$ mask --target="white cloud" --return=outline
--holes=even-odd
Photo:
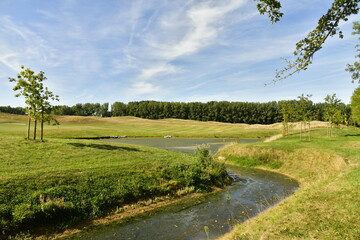
[[[159,58],[163,58],[164,60],[171,61],[180,57],[193,54],[203,49],[209,45],[214,43],[220,32],[224,26],[224,21],[229,13],[241,7],[247,1],[241,0],[236,1],[212,1],[204,2],[191,6],[188,10],[184,11],[181,9],[176,13],[172,12],[170,16],[165,16],[161,21],[159,32],[157,32],[146,41],[153,50],[154,57]]]
[[[158,93],[162,90],[160,86],[156,86],[150,83],[145,82],[141,81],[142,82],[137,82],[133,84],[131,88],[129,89],[130,93],[130,95],[136,95],[134,96],[154,94]]]

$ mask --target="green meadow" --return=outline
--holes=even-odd
[[[300,182],[300,189],[292,196],[279,204],[255,217],[239,225],[229,234],[222,239],[339,239],[360,239],[360,230],[359,226],[360,218],[360,128],[347,127],[342,129],[336,129],[333,137],[326,137],[326,129],[320,129],[312,132],[312,141],[300,141],[298,134],[294,133],[287,137],[268,143],[258,143],[245,146],[236,144],[225,148],[217,155],[224,157],[233,163],[245,166],[259,167],[291,176]]]
[[[213,122],[202,122],[190,120],[170,119],[152,120],[133,117],[115,117],[107,118],[74,116],[58,116],[57,118],[61,125],[44,125],[45,137],[58,138],[90,138],[114,136],[145,137],[161,137],[169,135],[176,137],[203,137],[207,138],[226,137],[257,138],[264,138],[279,133],[279,130],[275,127],[255,127],[249,128],[247,124],[236,124]],[[0,135],[17,136],[22,137],[26,137],[26,131],[27,117],[24,116],[0,113]]]
[[[121,211],[123,206],[136,203],[141,200],[152,200],[156,202],[160,197],[175,198],[194,192],[207,192],[230,183],[230,178],[226,173],[224,164],[213,162],[207,151],[201,150],[197,155],[190,155],[146,147],[126,144],[107,143],[94,140],[71,139],[71,137],[78,137],[89,128],[96,125],[91,118],[88,124],[84,121],[78,124],[72,123],[67,126],[74,130],[80,128],[76,135],[69,136],[64,134],[57,138],[46,138],[45,142],[37,141],[26,141],[21,135],[26,128],[23,116],[8,115],[8,119],[2,117],[0,140],[0,218],[1,239],[16,236],[20,233],[36,236],[51,232],[59,232],[82,221],[94,219]],[[53,132],[54,136],[61,132],[61,125]],[[98,135],[104,127],[99,127],[95,131]],[[10,136],[13,131],[15,136]]]
[[[60,126],[46,125],[45,130],[45,142],[24,140],[26,133],[26,116],[0,114],[0,224],[4,239],[9,235],[15,236],[20,232],[19,239],[38,235],[53,236],[48,233],[61,232],[77,223],[94,219],[123,210],[122,206],[142,200],[155,199],[166,196],[177,197],[194,192],[208,192],[214,187],[220,187],[228,183],[222,164],[211,161],[208,155],[203,152],[197,155],[189,155],[141,146],[76,139],[112,136],[159,137],[170,135],[177,137],[224,137],[263,138],[281,133],[281,125],[255,125],[203,122],[173,119],[149,120],[127,117],[106,118],[65,116],[59,117]],[[344,127],[334,130],[334,137],[326,137],[326,128],[319,127],[311,130],[311,140],[300,140],[298,130],[292,129],[289,136],[270,142],[264,142],[253,144],[233,144],[222,149],[215,156],[229,163],[265,169],[288,175],[299,181],[301,187],[294,195],[255,217],[239,225],[230,233],[222,238],[227,239],[360,239],[360,231],[358,225],[360,219],[360,128]]]

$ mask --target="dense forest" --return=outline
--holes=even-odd
[[[326,110],[329,103],[314,103],[308,99],[299,98],[299,100],[275,101],[265,103],[243,102],[213,101],[205,103],[197,102],[169,102],[147,101],[130,102],[126,104],[121,102],[116,102],[111,105],[111,110],[109,110],[109,103],[93,103],[77,104],[71,107],[65,105],[55,106],[53,110],[53,114],[58,115],[99,116],[100,117],[131,116],[149,119],[160,119],[169,118],[186,119],[204,121],[212,121],[232,123],[263,124],[270,124],[284,121],[285,114],[289,121],[303,121],[305,111],[307,120],[314,120],[327,121]],[[350,124],[351,107],[340,102],[336,104],[342,116],[341,123]],[[0,107],[0,112],[20,114],[26,114],[23,108],[13,108],[9,107]]]

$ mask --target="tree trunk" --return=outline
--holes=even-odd
[[[330,123],[330,136],[331,138],[333,136],[332,131],[333,133],[332,127],[332,123]]]
[[[29,140],[30,138],[30,131],[31,119],[29,114],[28,116],[28,125],[27,134],[27,138],[25,139]]]
[[[288,134],[287,129],[287,122],[283,122],[283,136],[287,136],[287,132]]]
[[[32,139],[36,140],[36,136],[37,126],[37,119],[35,119],[34,124],[34,138]]]
[[[43,132],[44,118],[44,110],[43,109],[41,115],[42,113],[41,121],[41,135],[40,138],[41,136],[41,141],[43,141]]]

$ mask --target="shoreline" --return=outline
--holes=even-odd
[[[39,235],[34,239],[41,240],[66,239],[75,239],[76,235],[91,230],[98,228],[104,228],[114,224],[125,224],[129,222],[133,221],[133,219],[139,218],[159,212],[163,211],[168,208],[173,208],[178,209],[187,208],[192,206],[203,202],[205,197],[216,193],[224,189],[218,188],[214,188],[211,192],[203,193],[192,193],[178,197],[172,197],[166,196],[148,200],[144,201],[140,201],[136,203],[123,206],[121,212],[118,213],[114,212],[102,217],[92,220],[85,221],[81,222],[70,228],[65,230],[61,233]]]

